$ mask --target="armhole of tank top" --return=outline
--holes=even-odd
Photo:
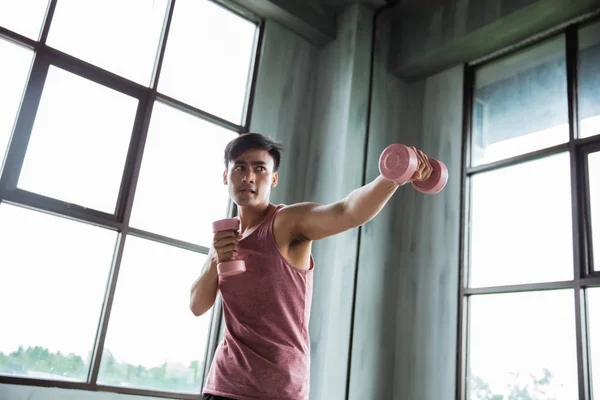
[[[275,220],[278,214],[282,209],[287,206],[284,204],[279,204],[276,211],[274,212],[270,222],[269,227],[270,235],[272,240],[272,244],[279,253],[282,258],[283,258],[290,268],[306,275],[313,271],[315,267],[315,261],[312,252],[312,250],[309,256],[310,260],[309,261],[309,270],[304,270],[299,268],[291,264],[291,262],[284,257],[277,243],[275,236],[274,228]]]

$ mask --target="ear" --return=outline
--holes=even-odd
[[[227,172],[229,171],[225,170],[223,173],[223,181],[224,185],[227,185],[228,183],[227,176]]]
[[[273,175],[272,184],[272,188],[276,187],[278,183],[278,172],[275,172]]]

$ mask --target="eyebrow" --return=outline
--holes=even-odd
[[[265,165],[268,164],[264,161],[252,161],[251,164],[254,165]],[[240,160],[236,161],[235,161],[234,165],[245,165],[249,164],[245,161]]]

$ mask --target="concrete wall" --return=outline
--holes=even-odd
[[[444,161],[450,169],[450,181],[444,191],[436,196],[425,196],[408,187],[402,187],[376,219],[365,225],[362,234],[351,360],[349,354],[355,265],[359,247],[358,229],[315,243],[314,252],[316,263],[313,305],[310,327],[312,352],[311,399],[345,399],[350,361],[350,399],[377,398],[444,400],[454,397],[458,278],[458,249],[462,120],[462,67],[457,67],[409,86],[387,72],[390,30],[388,25],[382,28],[377,50],[374,103],[368,145],[367,180],[376,178],[379,153],[391,142],[402,142],[421,147],[428,154]],[[338,21],[337,39],[321,49],[317,49],[272,23],[269,27],[259,79],[252,130],[275,136],[288,147],[281,169],[280,186],[274,191],[273,202],[313,201],[327,203],[339,200],[361,184],[364,152],[372,10],[356,5],[346,9]]]
[[[422,79],[452,66],[479,58],[577,17],[600,8],[600,0],[432,0],[412,3],[411,7],[399,9],[394,17],[394,27],[392,33],[390,67],[394,74],[406,81],[412,82]]]
[[[268,21],[265,26],[265,34],[259,71],[257,79],[256,90],[250,130],[274,137],[285,146],[279,171],[280,177],[279,183],[272,193],[272,202],[288,204],[304,200],[307,192],[313,190],[306,176],[306,162],[309,158],[312,127],[313,107],[318,49],[275,22]]]
[[[433,196],[424,195],[407,186],[401,187],[378,217],[365,226],[361,242],[352,359],[350,399],[371,398],[405,400],[439,400],[454,399],[456,355],[459,234],[463,81],[463,67],[458,66],[424,80],[408,85],[393,77],[386,69],[388,55],[389,25],[383,24],[378,32],[371,131],[368,144],[367,179],[374,179],[378,173],[377,161],[383,148],[394,142],[418,146],[429,156],[443,161],[449,167],[449,182],[442,192]]]
[[[326,204],[342,199],[354,189],[361,186],[364,154],[366,123],[365,116],[368,93],[368,79],[370,47],[371,17],[370,12],[361,6],[352,6],[343,13],[338,21],[337,39],[322,50],[319,56],[317,89],[312,129],[311,156],[307,164],[308,179],[315,184],[315,191],[306,199]],[[313,244],[316,265],[312,314],[310,324],[312,353],[311,390],[311,399],[344,399],[346,390],[354,275],[358,242],[358,230],[353,230]]]
[[[280,172],[280,183],[273,193],[272,201],[287,203],[306,201],[328,203],[337,201],[361,185],[365,140],[371,24],[371,12],[362,6],[354,5],[341,14],[337,22],[338,29],[336,39],[321,49],[316,48],[277,25],[267,23],[267,36],[264,49],[264,57],[259,77],[251,130],[270,135],[284,143],[288,150],[284,155]],[[349,354],[350,326],[358,230],[353,231],[315,243],[313,249],[316,264],[312,313],[310,323],[311,345],[311,399],[341,399],[345,397]]]

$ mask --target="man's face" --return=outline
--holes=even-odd
[[[223,174],[224,182],[228,187],[230,197],[239,207],[249,207],[267,204],[269,201],[271,189],[277,185],[278,176],[277,172],[273,172],[274,166],[274,161],[270,154],[265,150],[248,150],[231,162],[227,171]]]

